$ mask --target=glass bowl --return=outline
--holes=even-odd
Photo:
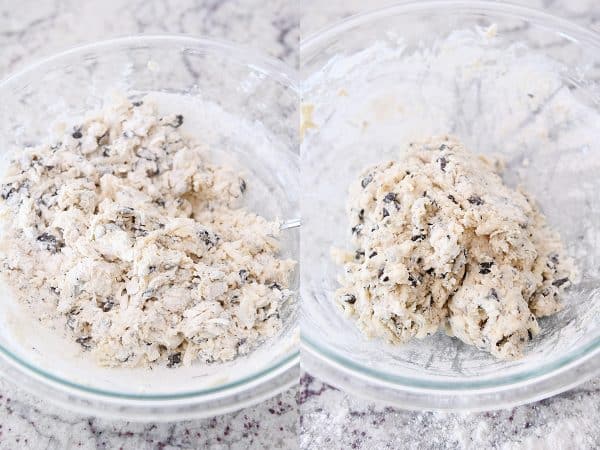
[[[304,138],[301,148],[302,212],[301,259],[309,262],[301,270],[302,320],[302,364],[310,373],[341,389],[389,404],[412,409],[479,410],[506,407],[544,398],[574,386],[600,371],[600,197],[600,111],[598,87],[600,36],[571,23],[528,8],[485,2],[420,2],[389,7],[348,19],[301,42],[303,122]],[[441,333],[397,347],[363,337],[351,319],[345,318],[332,298],[340,268],[329,255],[331,247],[349,248],[350,226],[344,210],[348,187],[365,166],[395,158],[404,144],[433,134],[455,134],[473,151],[501,156],[506,161],[505,181],[512,186],[522,185],[531,192],[552,225],[560,233],[581,274],[581,281],[566,292],[563,311],[540,321],[542,331],[526,348],[526,357],[516,361],[501,361]]]
[[[226,43],[178,36],[145,36],[124,38],[83,46],[46,59],[0,83],[0,141],[2,168],[6,165],[8,152],[45,141],[55,123],[69,121],[103,105],[114,92],[137,98],[152,96],[160,112],[182,112],[186,118],[181,132],[206,143],[213,153],[213,161],[225,161],[244,170],[248,186],[246,207],[270,219],[293,219],[299,216],[298,89],[295,73],[281,63]],[[226,364],[150,370],[101,368],[75,350],[76,344],[63,341],[30,319],[27,310],[11,298],[10,290],[4,284],[0,290],[0,371],[5,377],[43,397],[84,413],[139,420],[166,420],[210,416],[247,406],[279,393],[297,382],[299,365],[297,300],[287,303],[282,312],[284,325],[280,333],[249,354]],[[282,232],[282,256],[299,260],[299,230],[291,229]],[[297,291],[299,274],[295,274],[291,289]]]

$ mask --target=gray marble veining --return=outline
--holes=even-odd
[[[0,79],[36,60],[76,45],[122,36],[137,34],[184,34],[226,40],[240,44],[281,59],[291,65],[297,65],[297,51],[299,39],[299,3],[286,0],[270,0],[266,2],[259,0],[104,0],[100,1],[44,0],[5,1],[0,1]]]

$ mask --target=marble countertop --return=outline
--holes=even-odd
[[[600,449],[600,378],[596,378],[566,393],[538,402],[511,409],[473,414],[464,413],[416,412],[387,407],[348,395],[306,374],[302,375],[298,398],[300,414],[299,438],[301,449],[341,448],[346,449],[414,449],[424,450],[459,449],[482,449],[583,450]],[[318,0],[303,0],[300,19],[302,38],[306,37],[323,27],[347,16],[397,2],[386,0],[332,0],[325,2]],[[566,2],[558,0],[513,0],[511,2],[542,9],[600,31],[600,6],[596,0],[577,0]]]
[[[24,0],[17,2],[0,1],[0,79],[38,59],[79,44],[126,35],[145,33],[153,34],[178,33],[223,39],[243,44],[282,59],[288,64],[296,66],[299,35],[299,3],[286,0],[271,0],[266,4],[261,0],[113,0],[91,1],[63,0]],[[295,398],[297,390],[293,389],[254,407],[210,419],[158,424],[142,424],[106,420],[79,415],[59,408],[31,396],[0,378],[0,450],[27,449],[65,450],[70,449],[187,449],[196,448],[227,449],[296,448],[298,414]]]
[[[297,51],[299,39],[299,3],[286,0],[269,0],[267,5],[261,0],[111,0],[94,1],[58,0],[24,0],[17,2],[0,1],[0,79],[36,60],[73,46],[116,37],[137,34],[185,34],[226,40],[247,46],[281,59],[291,65],[297,65]]]
[[[73,413],[36,398],[0,378],[0,449],[55,450],[82,449],[86,450],[105,449],[165,450],[182,449],[234,449],[238,450],[253,449],[293,449],[298,447],[297,427],[298,415],[296,400],[296,389],[292,389],[256,406],[208,419],[163,423],[134,423],[123,421],[114,421]]]
[[[414,412],[383,406],[345,394],[315,379],[306,373],[302,375],[298,400],[300,412],[299,440],[301,449],[417,449],[421,450],[472,449],[591,450],[600,448],[600,377],[563,394],[538,402],[510,409],[479,413]]]

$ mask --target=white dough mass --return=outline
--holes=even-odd
[[[500,164],[467,151],[461,143],[452,138],[442,137],[411,144],[399,159],[368,168],[350,188],[348,207],[354,252],[334,250],[334,258],[345,267],[336,296],[346,313],[356,320],[359,328],[369,337],[382,337],[395,344],[431,335],[441,328],[465,342],[485,350],[502,359],[521,358],[526,344],[539,330],[537,318],[553,314],[561,309],[560,293],[574,281],[576,272],[572,262],[566,255],[558,234],[549,228],[544,217],[526,193],[506,187],[500,176]]]
[[[36,320],[43,320],[93,353],[100,364],[112,366],[187,365],[197,360],[201,362],[226,361],[251,351],[260,341],[275,334],[282,324],[279,314],[282,303],[290,298],[289,279],[296,262],[279,258],[279,225],[239,207],[245,191],[252,188],[239,173],[209,163],[208,150],[183,137],[179,128],[185,118],[180,115],[160,116],[151,102],[130,102],[123,98],[107,109],[89,116],[54,144],[24,149],[9,166],[1,185],[2,239],[0,243],[0,270],[18,298],[27,304]]]

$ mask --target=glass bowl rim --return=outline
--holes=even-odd
[[[457,396],[486,389],[494,389],[507,390],[519,383],[534,383],[541,378],[554,377],[564,385],[568,384],[560,377],[562,369],[573,371],[577,367],[585,369],[578,375],[578,380],[583,381],[598,370],[586,363],[592,358],[600,358],[600,335],[560,358],[506,375],[478,377],[461,380],[443,379],[445,380],[426,379],[422,377],[397,375],[363,365],[339,353],[328,345],[323,345],[303,332],[301,336],[301,347],[306,350],[303,354],[310,358],[314,357],[334,371],[340,371],[345,374],[402,391],[408,389],[426,392],[442,392]],[[600,34],[570,21],[536,9],[509,3],[499,3],[491,1],[471,0],[445,1],[441,0],[413,1],[394,4],[350,16],[315,32],[300,42],[300,57],[302,61],[306,54],[311,54],[317,51],[322,44],[354,28],[386,18],[404,16],[413,13],[421,13],[433,11],[459,15],[464,14],[509,18],[515,18],[561,34],[563,38],[579,43],[584,43],[600,49]]]
[[[209,53],[223,55],[231,60],[245,64],[269,77],[280,84],[289,88],[298,96],[300,91],[297,72],[278,59],[262,54],[250,48],[223,40],[195,37],[179,34],[154,34],[150,35],[133,35],[98,41],[75,46],[43,58],[32,63],[0,80],[0,92],[23,77],[42,69],[47,65],[55,64],[63,59],[82,53],[108,51],[112,49],[141,45],[164,44],[180,45],[182,51],[187,48],[200,49]],[[213,396],[220,393],[227,395],[238,390],[244,386],[259,382],[274,372],[295,370],[300,361],[300,349],[293,345],[292,350],[267,366],[259,368],[241,379],[210,388],[193,390],[174,393],[156,394],[129,393],[120,391],[96,388],[68,380],[39,368],[34,364],[22,358],[0,344],[0,373],[2,373],[2,365],[7,363],[5,359],[21,374],[34,382],[39,377],[47,388],[52,389],[56,386],[84,394],[116,400],[152,401],[168,401],[186,399],[200,400],[204,397]],[[33,373],[37,377],[32,377],[29,372]]]

